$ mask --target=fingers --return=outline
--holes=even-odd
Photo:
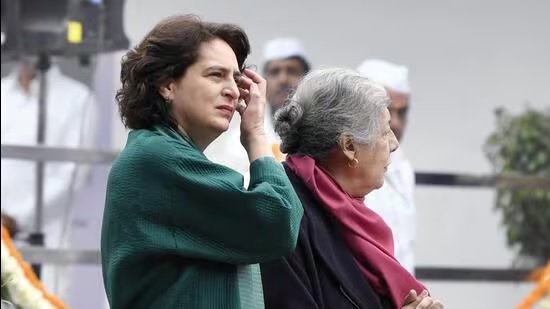
[[[245,99],[239,99],[237,105],[236,109],[238,113],[242,116],[243,112],[246,110],[247,106],[247,105],[244,100]]]
[[[240,93],[240,97],[244,99],[244,97],[250,96],[249,95],[249,90],[241,87],[238,87]]]
[[[259,89],[257,84],[252,80],[242,75],[239,79],[239,90],[241,94],[241,98],[244,99],[247,104],[249,103],[251,97],[256,96],[260,96],[260,89]]]
[[[250,103],[253,106],[260,108],[260,111],[263,115],[264,106],[266,99],[266,84],[265,79],[253,71],[248,69],[244,69],[243,74],[239,78],[238,83],[240,94],[240,98],[244,100],[247,108],[250,107]]]
[[[444,307],[442,302],[438,300],[436,300],[431,297],[425,297],[418,305],[416,308],[419,309],[443,309]]]
[[[424,309],[433,308],[431,307],[434,301],[431,297],[425,297],[417,306],[416,308],[419,309]]]
[[[420,295],[417,295],[417,294],[416,290],[412,289],[413,290],[410,290],[405,299],[404,303],[405,305],[410,304],[414,302],[418,302],[429,295],[428,291],[427,290],[423,290]]]
[[[404,301],[404,304],[407,305],[415,301],[417,297],[417,292],[413,289],[411,290],[410,290],[406,297]]]
[[[250,69],[246,69],[242,72],[255,83],[259,85],[263,85],[265,88],[266,82],[266,80],[259,74]]]
[[[265,79],[259,74],[249,69],[244,69],[242,77],[246,77],[247,80],[251,81],[251,84],[257,85],[259,92],[265,94],[267,88],[267,84]]]
[[[244,89],[247,90],[249,89],[252,84],[255,84],[252,80],[244,75],[242,75],[238,77],[238,83],[239,87]]]
[[[242,101],[244,101],[245,104],[247,101],[248,103],[250,94],[249,90],[240,87],[238,88],[239,90],[240,95],[239,99],[240,103]]]
[[[429,292],[427,290],[423,290],[421,294],[417,295],[417,293],[415,290],[411,290],[408,294],[404,302],[404,307],[401,309],[442,309],[442,307],[433,306],[436,305],[441,306],[440,302],[435,300],[429,296]]]

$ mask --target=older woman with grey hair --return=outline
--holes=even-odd
[[[398,142],[390,127],[389,98],[383,87],[352,70],[337,68],[316,70],[306,76],[288,102],[275,116],[275,130],[281,137],[281,150],[289,155],[284,163],[286,172],[304,207],[297,248],[291,255],[262,265],[262,277],[266,308],[443,308],[442,304],[430,296],[425,287],[400,265],[394,257],[391,230],[377,214],[363,205],[363,198],[371,191],[381,187],[384,181],[384,174],[389,164],[390,153],[398,148]]]

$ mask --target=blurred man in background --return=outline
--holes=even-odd
[[[414,274],[414,250],[413,245],[415,237],[415,211],[414,192],[415,180],[414,171],[400,146],[396,151],[391,154],[391,163],[388,168],[383,187],[368,194],[365,200],[366,205],[381,215],[392,230],[394,238],[395,256],[400,263],[410,272]],[[383,85],[386,89],[392,101],[389,109],[391,116],[391,128],[400,143],[406,127],[411,93],[409,82],[408,69],[404,66],[397,65],[383,60],[372,59],[363,61],[357,69],[363,75]]]
[[[45,146],[79,148],[91,147],[95,141],[96,102],[93,94],[87,86],[63,74],[57,65],[53,64],[46,72],[46,108]],[[33,146],[37,144],[38,117],[39,107],[39,78],[33,59],[29,58],[22,61],[17,65],[12,73],[1,80],[1,144]],[[77,190],[82,187],[89,167],[79,167],[73,162],[45,162],[43,189],[43,233],[46,248],[64,248],[68,244],[73,200]],[[35,231],[34,220],[36,212],[35,205],[36,162],[22,160],[1,158],[1,170],[2,222],[6,224],[13,236],[19,232],[25,235]],[[63,299],[68,287],[68,274],[64,266],[47,266],[42,268],[42,280],[49,291]]]
[[[273,143],[279,140],[278,136],[274,132],[272,123],[274,114],[285,102],[291,92],[295,90],[299,82],[309,71],[310,67],[303,44],[298,39],[287,37],[273,39],[269,41],[264,45],[263,61],[263,72],[267,82],[267,99],[270,107],[266,111],[266,115],[265,122],[267,131]]]

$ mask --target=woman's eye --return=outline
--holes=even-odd
[[[212,72],[210,75],[214,77],[221,78],[223,77],[223,74],[220,72]]]

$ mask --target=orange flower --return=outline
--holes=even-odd
[[[273,143],[272,146],[272,151],[274,156],[276,160],[280,162],[284,160],[285,156],[281,151],[280,148],[280,144],[276,143]]]
[[[13,244],[8,232],[6,228],[2,224],[1,229],[1,240],[3,245],[7,248],[9,252],[9,256],[13,257],[16,261],[19,266],[22,270],[25,278],[44,298],[48,302],[55,308],[62,309],[67,309],[68,307],[55,297],[47,292],[42,284],[38,279],[29,264],[25,262],[23,258],[19,252]]]
[[[539,301],[544,297],[550,294],[550,259],[547,265],[534,271],[529,277],[532,280],[537,282],[535,287],[527,296],[517,307],[517,309],[530,309]]]

